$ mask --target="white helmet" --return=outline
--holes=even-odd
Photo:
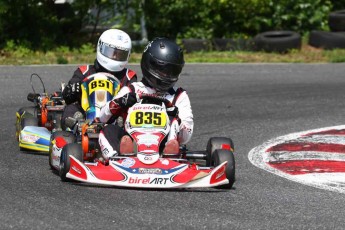
[[[97,55],[96,57],[99,64],[109,71],[113,72],[117,72],[123,70],[127,64],[132,46],[131,39],[128,34],[121,30],[115,29],[109,29],[102,33],[98,41],[97,48]]]

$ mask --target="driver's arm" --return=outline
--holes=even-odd
[[[113,116],[120,113],[122,108],[120,107],[114,108],[114,105],[113,107],[112,102],[114,102],[114,100],[118,99],[129,93],[130,91],[129,87],[125,86],[123,87],[122,87],[116,96],[110,101],[105,104],[106,105],[102,107],[99,118],[101,122],[105,123]]]
[[[175,104],[178,108],[179,114],[178,112],[178,117],[179,117],[181,121],[180,126],[180,130],[178,136],[178,140],[180,144],[185,144],[190,141],[191,137],[192,137],[194,124],[193,115],[191,106],[189,98],[187,93],[184,90],[179,96]]]
[[[84,78],[84,76],[79,68],[78,68],[74,73],[72,77],[69,81],[67,85],[65,87],[62,93],[63,99],[65,100],[66,104],[70,104],[79,100],[80,100],[81,94],[81,92],[80,85]]]

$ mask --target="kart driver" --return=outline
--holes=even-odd
[[[141,68],[143,75],[143,79],[139,82],[132,83],[128,86],[123,87],[116,96],[101,109],[100,118],[100,122],[107,122],[112,118],[121,116],[125,117],[129,107],[133,106],[139,99],[139,94],[150,94],[164,97],[173,103],[174,107],[169,109],[168,114],[172,120],[171,125],[171,130],[166,140],[163,153],[178,153],[180,144],[186,144],[191,138],[193,131],[193,116],[190,101],[187,92],[181,88],[174,87],[184,66],[183,50],[174,42],[166,38],[156,38],[148,44],[144,50],[141,61]],[[101,132],[99,138],[99,142],[102,152],[103,160],[108,161],[109,157],[119,154],[133,153],[133,142],[130,136],[125,133],[124,129],[117,124],[107,124]]]
[[[134,71],[126,68],[129,59],[132,46],[131,39],[128,34],[123,31],[116,29],[109,29],[102,33],[98,41],[96,58],[93,65],[84,65],[77,68],[70,80],[63,90],[62,95],[67,105],[66,106],[62,115],[62,125],[63,129],[66,129],[65,124],[65,119],[68,117],[72,117],[76,114],[84,114],[84,110],[82,109],[80,101],[81,97],[81,84],[84,78],[99,72],[105,72],[114,75],[121,83],[120,87],[124,86],[137,81],[137,76]]]

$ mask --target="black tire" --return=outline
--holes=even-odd
[[[186,53],[201,51],[205,51],[209,50],[210,46],[209,41],[205,39],[196,39],[190,38],[192,39],[182,39],[182,45]]]
[[[61,123],[62,119],[62,113],[56,113],[55,116],[55,118],[54,118],[56,122],[53,128],[57,130],[62,130],[62,121]]]
[[[233,142],[231,138],[221,137],[214,137],[210,138],[207,144],[206,151],[206,166],[210,167],[212,162],[212,156],[217,149],[222,149],[228,145],[230,145],[230,151],[234,151],[234,146]]]
[[[215,50],[220,51],[238,50],[236,42],[234,39],[230,39],[214,38],[212,41],[213,46]]]
[[[257,51],[273,52],[282,53],[286,53],[294,49],[301,49],[302,40],[300,34],[296,32],[290,31],[267,31],[269,32],[264,32],[259,34],[254,37],[253,41],[254,49]]]
[[[28,107],[23,107],[18,110],[16,114],[17,119],[16,120],[16,136],[17,142],[19,139],[18,140],[20,132],[22,129],[22,124],[21,126],[22,120],[23,119],[29,117],[37,117],[37,108],[34,106],[30,106]]]
[[[22,129],[27,126],[38,126],[38,119],[35,117],[26,117],[22,119],[21,122],[21,129]]]
[[[233,152],[228,150],[220,149],[216,149],[212,156],[212,166],[216,167],[217,166],[218,166],[224,162],[227,161],[226,174],[227,179],[229,180],[229,184],[222,185],[217,187],[217,188],[226,189],[231,189],[235,181],[235,160]]]
[[[18,110],[18,112],[21,116],[26,117],[37,117],[38,112],[38,108],[35,106],[30,106],[26,107],[23,107]]]
[[[212,41],[213,48],[218,51],[226,51],[245,50],[250,50],[251,44],[252,41],[248,39],[249,40],[244,39],[240,39],[222,38],[214,38]]]
[[[340,11],[335,11],[330,13],[328,19],[329,26],[331,31],[336,32],[345,31],[345,10],[338,10]]]
[[[67,145],[63,147],[60,159],[60,166],[59,175],[62,181],[69,181],[69,180],[66,176],[66,175],[69,171],[70,167],[70,157],[68,156],[73,156],[80,161],[83,162],[83,154],[81,145],[76,143],[70,143],[72,144],[67,144]]]
[[[309,39],[308,44],[311,46],[318,48],[322,48],[326,50],[339,49],[344,49],[345,47],[345,32],[337,32],[317,31],[312,31],[309,35]]]
[[[51,135],[49,147],[49,167],[50,165],[51,169],[55,169],[52,165],[52,145],[53,147],[52,141],[58,137],[63,137],[67,144],[74,143],[76,142],[76,137],[73,133],[65,131],[56,131]]]

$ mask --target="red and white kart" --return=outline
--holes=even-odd
[[[59,174],[62,180],[65,181],[70,179],[83,182],[102,185],[130,187],[163,189],[172,188],[191,188],[212,187],[231,188],[235,180],[235,162],[233,152],[233,143],[230,138],[218,137],[214,137],[209,140],[205,151],[188,151],[184,146],[180,147],[179,152],[167,154],[163,153],[161,146],[171,129],[172,122],[177,122],[175,118],[171,123],[166,108],[173,106],[168,100],[155,96],[145,95],[141,95],[141,101],[130,108],[129,108],[124,127],[126,131],[133,140],[134,146],[134,153],[119,154],[109,160],[109,164],[104,164],[91,158],[99,152],[99,146],[96,148],[96,139],[91,141],[102,125],[93,124],[93,129],[86,131],[91,127],[83,124],[81,143],[71,143],[64,146],[61,153]],[[199,160],[203,160],[202,163],[195,163]]]

